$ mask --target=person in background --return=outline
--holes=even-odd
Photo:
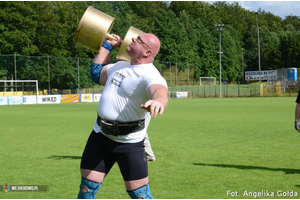
[[[155,161],[155,156],[151,146],[149,138],[147,132],[145,138],[144,142],[145,148],[145,152],[147,157],[147,161]]]
[[[117,40],[106,40],[100,48],[91,65],[90,73],[91,78],[94,82],[105,86],[101,96],[101,100],[98,105],[97,116],[93,129],[86,144],[81,161],[81,183],[78,198],[91,199],[95,199],[105,177],[116,162],[117,162],[125,184],[128,195],[132,198],[143,198],[152,199],[149,184],[147,160],[144,146],[144,142],[148,125],[151,117],[156,118],[158,114],[162,115],[167,106],[168,100],[168,90],[166,81],[153,64],[154,59],[160,48],[160,41],[156,36],[150,33],[145,33],[133,38],[131,43],[126,50],[131,59],[131,62],[121,61],[111,64],[109,64],[111,50],[120,46],[122,39],[118,35],[112,34]]]
[[[294,126],[296,130],[300,133],[300,124],[299,120],[300,116],[300,91],[299,89],[298,95],[296,101],[297,105],[296,103],[295,114],[295,121]]]

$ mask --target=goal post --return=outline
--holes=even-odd
[[[29,88],[33,88],[28,90],[32,93],[33,96],[35,92],[36,100],[37,103],[38,101],[38,80],[0,80],[0,96],[24,96],[24,90]],[[20,85],[18,85],[18,83],[23,83]],[[22,88],[21,90],[17,90],[20,88]],[[22,93],[21,95],[19,94]],[[33,84],[35,85],[32,85]]]
[[[214,77],[200,77],[200,86],[205,85],[216,85],[216,78]]]

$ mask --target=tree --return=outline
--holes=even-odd
[[[34,44],[35,40],[35,36],[37,27],[37,20],[38,16],[32,6],[36,2],[12,2],[4,1],[0,3],[1,8],[0,17],[0,54],[11,54],[18,53],[24,55],[31,55],[39,52],[38,47]]]
[[[222,35],[223,36],[222,43],[222,53],[223,51],[222,58],[222,66],[223,70],[222,77],[223,80],[234,81],[236,81],[240,79],[242,74],[241,73],[241,45],[237,31],[229,25],[224,27],[225,31]]]
[[[294,30],[300,31],[300,16],[290,15],[288,16],[286,16],[282,23],[283,23],[284,27],[285,26],[289,24],[291,25],[296,29]]]
[[[292,25],[287,25],[285,31],[280,34],[279,39],[280,37],[280,42],[279,49],[281,53],[281,58],[283,62],[281,67],[285,68],[298,67],[300,59],[299,58],[299,52],[300,48],[299,47],[300,43],[299,38],[300,40],[299,34]]]
[[[156,30],[158,38],[161,40],[161,48],[160,53],[157,59],[162,58],[169,61],[182,62],[186,59],[187,38],[186,36],[187,34],[182,23],[179,20],[172,11],[166,11],[157,16],[155,23]]]
[[[273,70],[280,69],[281,63],[281,53],[279,50],[279,46],[280,40],[277,34],[273,32],[271,32],[269,36],[268,43],[265,51],[263,57],[264,58],[262,62],[262,69],[267,70]]]

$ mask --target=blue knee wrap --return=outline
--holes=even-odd
[[[132,199],[135,199],[139,197],[141,198],[150,199],[154,199],[151,194],[149,186],[149,184],[148,184],[144,186],[132,191],[127,191],[127,192]]]
[[[96,198],[96,194],[100,188],[101,187],[101,183],[98,183],[90,181],[82,177],[81,180],[80,190],[77,198],[80,199],[94,199]]]

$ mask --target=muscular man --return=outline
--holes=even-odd
[[[146,131],[151,116],[155,118],[158,114],[162,115],[167,106],[168,100],[167,96],[168,92],[166,81],[160,74],[153,64],[153,60],[159,51],[160,47],[160,41],[155,35],[148,33],[139,35],[137,38],[132,38],[132,42],[126,49],[128,54],[131,58],[131,62],[121,61],[113,64],[109,64],[110,52],[113,48],[119,47],[122,39],[117,35],[112,34],[118,41],[107,40],[100,48],[98,53],[94,59],[90,69],[92,81],[105,86],[98,106],[97,117],[93,130],[88,140],[82,156],[81,165],[81,174],[82,178],[78,198],[95,198],[96,194],[100,188],[105,177],[109,172],[115,162],[117,162],[123,178],[127,192],[131,198],[153,198],[150,192],[148,174],[148,170],[146,154],[144,148],[144,139],[146,135]]]

